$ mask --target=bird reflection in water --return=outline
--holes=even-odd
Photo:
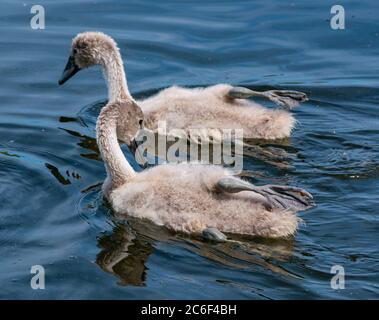
[[[96,262],[103,270],[117,277],[120,285],[145,286],[149,268],[146,265],[150,255],[154,253],[156,244],[161,243],[182,248],[202,257],[211,262],[231,268],[254,271],[257,266],[287,277],[298,278],[295,274],[290,273],[280,264],[288,262],[292,256],[293,248],[293,239],[282,240],[250,239],[230,235],[231,242],[219,243],[204,242],[200,239],[173,233],[149,222],[133,218],[123,223],[117,224],[110,234],[103,234],[98,240],[98,246],[102,250],[97,254]]]
[[[153,253],[154,248],[149,239],[144,239],[144,237],[137,236],[135,232],[126,224],[120,224],[113,229],[112,233],[101,236],[98,240],[98,245],[101,249],[96,258],[96,262],[103,270],[116,276],[120,280],[119,284],[124,286],[128,285],[137,286],[144,286],[145,284],[147,269],[146,264],[148,257]]]

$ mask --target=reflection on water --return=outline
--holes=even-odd
[[[250,299],[375,298],[379,295],[378,283],[379,257],[377,247],[379,228],[378,207],[379,171],[378,46],[377,1],[351,2],[346,10],[349,19],[343,32],[331,30],[327,21],[330,11],[329,5],[318,2],[302,1],[295,2],[258,0],[253,5],[248,1],[213,1],[200,4],[195,0],[185,2],[129,1],[43,1],[48,17],[45,31],[29,29],[30,2],[16,0],[0,2],[4,19],[0,20],[0,27],[8,36],[0,39],[1,55],[0,66],[5,77],[0,89],[0,254],[3,258],[0,269],[1,298],[59,299],[138,299],[233,298]],[[298,122],[292,138],[279,141],[245,141],[243,175],[256,184],[289,184],[308,189],[319,206],[299,215],[304,221],[295,238],[279,241],[231,237],[233,241],[222,244],[215,244],[177,234],[143,221],[119,221],[113,215],[100,190],[106,173],[95,142],[95,122],[107,93],[100,71],[96,68],[83,71],[64,87],[58,87],[57,81],[65,62],[71,39],[76,33],[89,29],[107,32],[117,40],[123,54],[130,89],[136,99],[147,97],[172,84],[189,86],[214,84],[224,82],[260,90],[275,88],[305,91],[311,100],[293,111]],[[46,290],[30,290],[30,266],[42,264],[46,270]],[[346,272],[346,290],[333,290],[330,286],[332,265],[342,265]],[[128,148],[123,146],[123,151],[135,170],[141,170]],[[258,101],[269,107],[273,107],[268,101]]]
[[[54,166],[50,164],[46,163],[45,165],[46,167],[51,173],[60,183],[64,185],[71,184],[70,180],[64,177],[59,171],[59,169]]]
[[[86,149],[92,151],[91,153],[81,153],[80,156],[90,159],[95,160],[99,160],[100,162],[100,153],[97,145],[96,138],[91,137],[84,135],[72,130],[64,129],[62,127],[62,130],[75,137],[79,137],[80,138],[80,142],[78,142],[78,145],[84,149]]]
[[[105,271],[113,274],[120,279],[120,284],[123,285],[144,286],[146,277],[147,269],[145,264],[150,254],[153,253],[153,246],[151,242],[135,235],[134,231],[127,225],[120,225],[115,227],[110,235],[104,235],[99,238],[98,245],[102,250],[98,254],[96,258],[96,263]]]

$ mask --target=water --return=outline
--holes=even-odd
[[[2,258],[0,270],[0,298],[62,298],[111,298],[115,299],[176,298],[239,298],[243,299],[336,298],[377,298],[379,293],[378,232],[379,145],[378,72],[379,42],[378,1],[350,1],[346,3],[346,31],[333,31],[329,25],[331,1],[185,1],[100,1],[39,1],[46,9],[46,30],[30,29],[30,8],[34,2],[3,0],[0,5],[1,16],[0,65],[2,77],[0,93],[0,254]],[[215,245],[169,233],[161,228],[136,221],[127,224],[114,220],[108,206],[101,198],[99,186],[106,174],[94,140],[94,120],[107,94],[99,68],[82,71],[63,87],[58,87],[57,81],[66,61],[71,38],[83,30],[98,30],[111,34],[118,42],[124,58],[131,92],[140,98],[172,84],[195,86],[227,82],[259,89],[271,87],[305,91],[312,99],[295,111],[299,124],[291,139],[267,144],[260,142],[260,151],[285,153],[285,159],[269,161],[271,157],[251,152],[245,159],[245,168],[254,183],[288,183],[305,188],[314,194],[318,207],[301,214],[305,222],[294,239],[279,241],[249,240],[240,245],[230,243]],[[30,267],[39,264],[46,268],[46,290],[30,289]],[[332,265],[342,265],[346,272],[346,289],[333,291],[330,286]],[[133,161],[129,152],[125,149],[128,160]]]

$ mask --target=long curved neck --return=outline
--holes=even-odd
[[[107,179],[111,184],[110,188],[112,189],[116,188],[129,181],[136,173],[126,159],[121,149],[117,139],[117,122],[120,112],[120,105],[116,103],[108,103],[108,105],[103,108],[98,118],[96,127],[97,141],[98,145],[107,173]]]
[[[109,102],[126,99],[133,100],[131,95],[128,89],[126,77],[121,56],[118,48],[116,46],[109,54],[108,56],[104,58],[104,62],[102,65],[104,75],[107,82],[108,88],[108,96]]]

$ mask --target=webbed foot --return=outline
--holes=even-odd
[[[315,206],[315,203],[311,194],[304,189],[290,186],[274,185],[266,185],[257,187],[257,192],[266,197],[275,207],[280,208],[286,210],[286,209],[298,211],[299,210],[305,210]]]
[[[280,106],[286,108],[290,110],[297,106],[302,102],[308,101],[307,95],[304,93],[296,91],[286,90],[271,90],[263,92],[262,92],[267,98],[275,103]]]
[[[218,242],[225,242],[227,241],[227,237],[221,232],[216,228],[210,227],[211,228],[207,228],[202,231],[202,237],[207,240]]]
[[[229,98],[236,99],[246,99],[253,96],[264,97],[272,101],[278,105],[282,107],[286,108],[290,110],[299,105],[299,103],[307,101],[308,99],[306,94],[301,92],[289,90],[271,90],[260,92],[256,91],[243,87],[233,87],[227,94]]]
[[[290,210],[294,211],[305,210],[315,206],[312,195],[304,189],[290,186],[272,185],[256,186],[240,179],[231,176],[222,178],[216,183],[215,188],[216,191],[220,191],[228,193],[236,193],[244,191],[251,191],[251,197],[264,206],[270,212],[274,207],[283,210]]]

